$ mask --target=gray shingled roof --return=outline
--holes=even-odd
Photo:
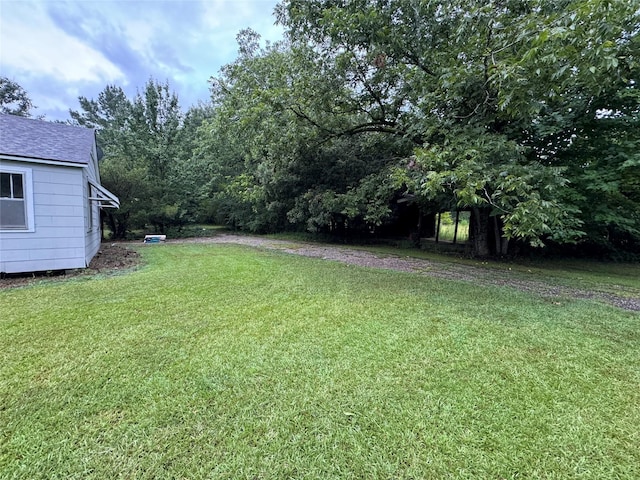
[[[0,154],[21,157],[84,164],[88,164],[95,140],[94,130],[86,128],[51,122],[26,118],[13,115],[0,114]]]

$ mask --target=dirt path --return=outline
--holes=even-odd
[[[472,282],[478,284],[510,287],[549,298],[573,298],[598,300],[626,310],[640,311],[640,291],[632,292],[625,288],[626,295],[617,295],[607,292],[574,288],[533,279],[523,279],[521,273],[477,267],[466,265],[390,255],[382,255],[346,247],[284,240],[279,240],[240,235],[223,234],[214,237],[173,240],[168,243],[217,243],[238,244],[280,251],[287,253],[342,262],[347,264],[423,274],[431,277]]]
[[[620,294],[592,289],[583,289],[564,286],[550,281],[542,281],[538,278],[527,279],[522,272],[513,272],[453,263],[375,253],[342,246],[273,239],[243,235],[221,234],[212,237],[170,240],[166,243],[220,243],[245,245],[270,250],[340,262],[352,265],[416,273],[437,278],[471,282],[482,285],[506,286],[545,297],[558,299],[567,298],[594,299],[630,311],[640,311],[640,291],[627,287],[620,287]],[[0,279],[0,289],[26,285],[42,280],[53,281],[81,275],[89,275],[133,268],[140,262],[139,254],[128,246],[141,247],[141,243],[105,243],[88,268],[70,271],[63,275],[52,277],[45,274],[36,275],[12,276]]]

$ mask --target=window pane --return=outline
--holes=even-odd
[[[23,187],[23,175],[19,174],[12,174],[13,186],[13,198],[19,199],[23,199],[24,198]]]
[[[0,198],[10,198],[11,194],[11,174],[7,173],[0,173]]]
[[[25,200],[18,200],[0,199],[0,228],[12,229],[13,228],[26,228]]]

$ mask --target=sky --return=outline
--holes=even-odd
[[[263,43],[282,40],[283,28],[275,24],[273,12],[278,0],[0,0],[0,76],[7,77],[22,86],[37,108],[31,111],[34,116],[44,115],[46,120],[69,120],[69,109],[79,110],[78,96],[95,99],[108,84],[122,87],[130,99],[143,89],[150,77],[162,82],[168,81],[171,89],[177,93],[183,109],[209,98],[209,78],[218,74],[221,67],[237,58],[236,34],[244,28],[251,28],[261,35]]]

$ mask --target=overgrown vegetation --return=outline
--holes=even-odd
[[[631,258],[640,254],[640,75],[640,12],[636,3],[625,0],[522,0],[503,2],[376,0],[282,0],[274,15],[285,30],[284,41],[263,46],[259,34],[247,29],[238,34],[238,58],[211,78],[211,100],[183,111],[168,84],[152,80],[131,100],[119,86],[107,86],[95,101],[80,97],[80,109],[71,111],[72,122],[97,128],[99,142],[106,155],[102,167],[104,184],[121,197],[121,210],[106,213],[105,220],[115,238],[125,238],[129,230],[146,227],[162,232],[198,222],[218,223],[250,232],[307,231],[341,237],[404,237],[418,244],[420,238],[435,236],[435,218],[438,213],[460,210],[470,213],[468,241],[475,256],[502,256],[540,248],[614,258]],[[27,94],[5,81],[7,105],[16,93],[29,109]]]
[[[443,212],[437,221],[436,226],[438,230],[437,240],[452,242],[463,243],[467,241],[469,237],[469,220],[470,216],[469,212],[459,212],[456,216],[456,212]]]
[[[4,478],[322,478],[638,478],[640,336],[637,327],[638,315],[583,301],[552,302],[508,289],[477,286],[228,246],[165,245],[142,249],[148,266],[129,275],[78,280],[1,292],[0,381],[2,439],[0,443],[0,475]]]

